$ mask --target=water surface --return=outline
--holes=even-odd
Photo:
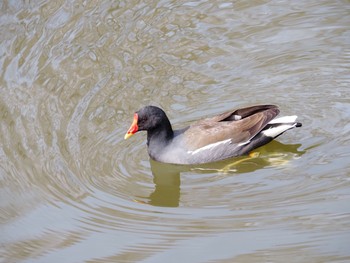
[[[46,1],[5,1],[0,2],[0,147],[1,259],[5,262],[343,262],[350,261],[350,123],[350,66],[350,7],[348,1],[153,1]],[[276,141],[258,150],[259,155],[253,158],[243,157],[213,164],[187,167],[161,164],[149,160],[145,145],[145,134],[138,134],[125,141],[123,137],[132,120],[133,112],[148,104],[160,106],[166,111],[175,128],[182,127],[197,119],[235,108],[264,103],[280,105],[282,115],[298,115],[304,127],[287,132]]]

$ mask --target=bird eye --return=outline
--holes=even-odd
[[[142,122],[146,122],[147,121],[147,117],[141,117],[139,121]]]

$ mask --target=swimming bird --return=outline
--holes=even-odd
[[[133,121],[129,129],[125,135],[126,140],[138,131],[147,131],[147,141],[148,153],[151,158],[162,163],[183,164],[197,164],[213,162],[248,154],[253,150],[268,143],[286,131],[293,128],[302,126],[302,124],[296,121],[297,115],[276,118],[280,111],[276,105],[257,105],[226,112],[213,117],[206,118],[198,121],[185,128],[177,130],[173,130],[172,126],[166,114],[161,108],[154,106],[146,106],[135,112]]]

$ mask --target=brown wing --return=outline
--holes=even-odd
[[[253,137],[263,129],[266,125],[269,122],[278,115],[279,111],[276,105],[259,105],[258,106],[254,106],[224,113],[211,118],[204,119],[197,122],[190,126],[185,132],[186,144],[190,150],[194,150],[210,144],[229,139],[231,139],[232,143],[242,143],[247,141]]]

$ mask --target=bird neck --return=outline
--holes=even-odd
[[[162,125],[155,128],[147,131],[147,145],[150,146],[155,143],[157,146],[163,147],[167,145],[173,138],[174,136],[174,132],[171,125],[169,121],[167,120],[167,121],[162,123]]]

